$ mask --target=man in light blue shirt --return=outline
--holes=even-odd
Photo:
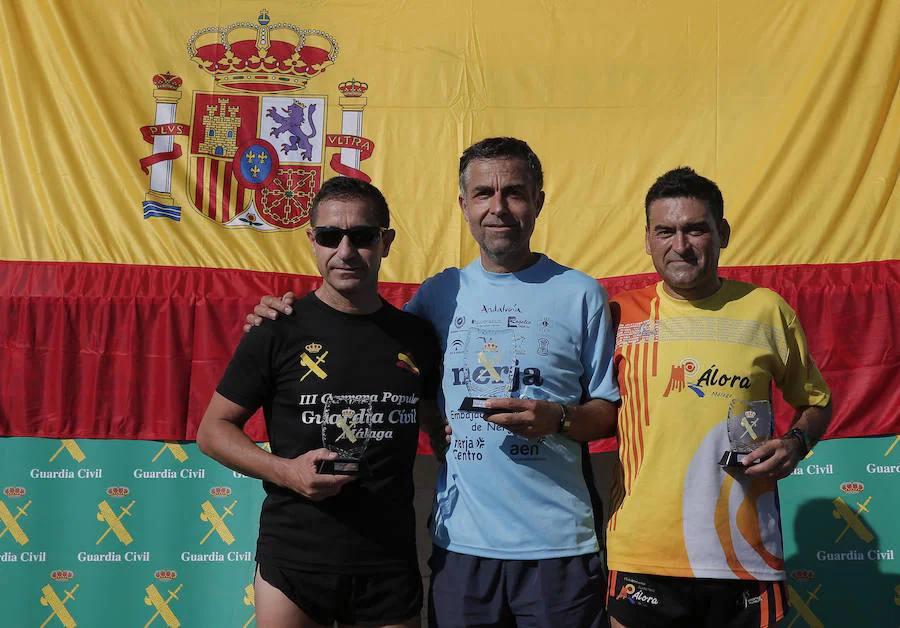
[[[600,545],[601,510],[594,486],[586,442],[614,434],[619,394],[612,367],[614,341],[606,292],[594,279],[530,250],[530,239],[544,202],[543,175],[539,159],[525,142],[512,138],[487,138],[466,149],[459,162],[460,206],[480,250],[480,257],[463,269],[451,268],[425,281],[405,309],[433,323],[440,339],[444,357],[440,403],[454,434],[439,473],[431,524],[433,544],[429,623],[440,628],[470,628],[476,626],[592,627],[608,625],[604,612],[605,582]],[[285,303],[265,299],[257,315],[272,315],[266,304],[283,312]],[[432,443],[441,441],[437,426],[422,426],[432,431]]]

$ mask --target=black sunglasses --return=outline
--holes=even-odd
[[[382,235],[389,228],[370,226],[357,226],[346,229],[329,226],[322,226],[313,228],[314,238],[318,245],[328,248],[338,248],[345,235],[349,237],[351,244],[356,248],[367,248],[372,247],[381,239]]]

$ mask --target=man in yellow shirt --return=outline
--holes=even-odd
[[[723,198],[716,184],[685,167],[661,175],[647,193],[645,245],[662,280],[649,287],[620,294],[613,299],[613,315],[618,325],[615,360],[622,401],[618,416],[619,466],[614,485],[607,545],[610,572],[608,602],[613,628],[668,626],[738,628],[774,626],[787,609],[777,480],[788,476],[825,432],[831,417],[830,392],[809,353],[797,315],[781,297],[766,288],[718,277],[719,252],[729,244],[730,227],[723,216]],[[789,432],[776,439],[770,410],[773,383],[796,412]]]

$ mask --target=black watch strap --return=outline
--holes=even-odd
[[[561,410],[561,415],[560,419],[557,433],[566,433],[570,430],[572,425],[572,421],[568,414],[567,408],[565,404],[560,404]]]
[[[803,429],[794,427],[785,434],[785,438],[793,438],[797,440],[801,447],[801,460],[807,456],[811,448],[811,443],[808,434]]]

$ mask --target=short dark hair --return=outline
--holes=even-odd
[[[724,202],[722,194],[715,182],[698,174],[691,167],[678,167],[667,172],[658,178],[648,191],[645,200],[645,215],[649,225],[649,207],[655,200],[674,198],[693,198],[705,203],[717,226],[722,223],[724,216]]]
[[[460,157],[459,166],[459,184],[461,192],[464,193],[468,166],[472,161],[486,159],[520,159],[525,161],[536,194],[543,189],[543,173],[540,160],[526,142],[512,137],[493,137],[484,139],[467,148]]]
[[[375,215],[378,226],[386,228],[390,227],[390,217],[388,205],[385,198],[379,189],[373,185],[362,180],[343,176],[336,176],[324,182],[315,197],[310,210],[310,226],[316,226],[319,205],[327,200],[334,199],[341,200],[360,199],[368,202]]]

